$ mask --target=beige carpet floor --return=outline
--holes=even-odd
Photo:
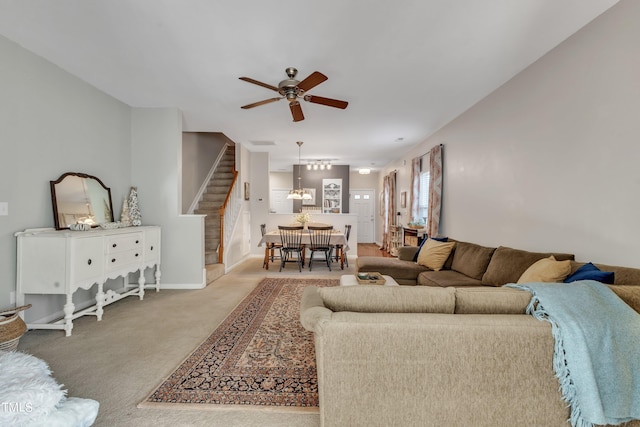
[[[335,267],[332,272],[318,264],[314,264],[314,271],[299,273],[294,265],[288,265],[282,274],[272,267],[268,272],[261,268],[262,258],[250,258],[229,273],[200,290],[163,290],[159,293],[148,292],[143,301],[129,297],[108,306],[101,322],[90,316],[76,319],[72,337],[65,337],[63,331],[37,330],[27,332],[20,341],[19,350],[37,356],[48,362],[56,379],[68,389],[70,396],[91,398],[100,402],[100,409],[95,426],[172,426],[315,427],[319,425],[319,414],[288,414],[257,410],[240,410],[201,411],[154,409],[139,409],[135,406],[160,384],[198,345],[202,343],[247,294],[265,277],[337,277],[354,272],[355,259],[345,271]]]

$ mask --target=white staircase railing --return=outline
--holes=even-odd
[[[238,174],[234,167],[232,183],[224,203],[220,208],[220,242],[218,252],[218,262],[222,264],[224,261],[225,242],[229,242],[231,239],[232,233],[238,219],[242,204],[240,197],[240,187],[237,183],[237,178]]]
[[[225,145],[221,150],[218,155],[206,177],[202,183],[201,186],[193,200],[191,205],[187,213],[189,214],[193,214],[203,196],[212,177],[216,169],[224,156],[229,145],[225,143]]]

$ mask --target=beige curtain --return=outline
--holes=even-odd
[[[443,177],[442,174],[442,145],[440,144],[430,150],[430,161],[429,166],[430,170],[429,195],[429,212],[427,226],[427,232],[429,236],[437,236],[439,233],[439,228],[441,213],[441,204]]]
[[[420,183],[421,161],[421,157],[417,157],[412,160],[411,179],[412,184],[411,188],[410,199],[411,216],[409,220],[411,221],[419,216],[419,205]]]
[[[395,213],[396,207],[396,172],[394,171],[384,177],[384,182],[383,184],[384,188],[383,192],[384,206],[383,236],[382,249],[388,252],[391,250],[391,228],[395,225],[396,217]]]

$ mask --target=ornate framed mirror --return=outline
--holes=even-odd
[[[110,188],[106,187],[100,179],[94,176],[82,173],[67,172],[59,177],[57,181],[50,181],[52,202],[56,229],[67,229],[73,224],[81,223],[96,227],[100,224],[112,222],[114,216]]]

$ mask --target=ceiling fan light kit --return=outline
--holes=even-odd
[[[294,122],[296,122],[304,120],[304,115],[298,98],[302,98],[304,101],[337,108],[344,109],[348,106],[348,102],[340,100],[305,94],[305,93],[329,78],[317,70],[301,81],[295,79],[298,72],[296,68],[292,67],[288,67],[285,71],[289,79],[282,80],[277,87],[248,77],[240,77],[239,79],[271,90],[279,93],[281,97],[271,98],[242,106],[241,109],[248,109],[263,105],[283,99],[287,99]]]

